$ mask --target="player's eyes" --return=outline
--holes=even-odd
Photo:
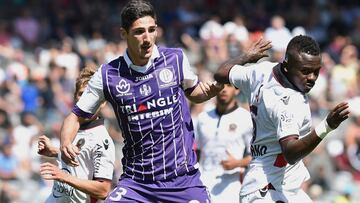
[[[146,31],[143,30],[136,30],[132,33],[134,33],[134,35],[140,35]]]

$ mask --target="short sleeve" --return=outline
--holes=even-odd
[[[183,55],[183,60],[182,65],[183,65],[182,69],[184,78],[182,84],[182,86],[184,90],[192,88],[196,86],[198,82],[198,77],[194,72],[191,67],[187,57],[184,52]]]
[[[103,86],[101,70],[101,66],[94,74],[90,80],[85,90],[79,100],[76,104],[76,108],[77,106],[82,111],[87,113],[94,114],[105,99],[103,91]],[[77,113],[73,111],[73,112],[79,116],[82,116]]]
[[[251,73],[251,69],[252,68],[239,65],[234,65],[231,69],[229,73],[229,79],[230,83],[241,90],[245,95],[249,95],[250,93],[250,83]]]
[[[286,137],[290,135],[299,135],[300,133],[300,128],[298,122],[297,123],[298,117],[295,110],[293,109],[299,108],[296,104],[295,102],[291,102],[291,99],[288,104],[284,104],[281,100],[276,105],[274,113],[274,121],[275,125],[277,128],[277,132],[278,140],[279,140]]]
[[[95,178],[100,178],[105,179],[112,180],[114,167],[115,157],[115,149],[114,144],[110,137],[111,136],[101,136],[102,138],[103,139],[99,138],[99,142],[94,149],[93,153],[94,175]],[[97,133],[101,134],[108,134],[104,126],[98,129],[102,131]]]

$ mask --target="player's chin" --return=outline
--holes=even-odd
[[[309,93],[311,91],[312,87],[306,87],[303,89],[303,93]]]

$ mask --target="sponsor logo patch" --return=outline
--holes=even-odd
[[[132,93],[130,92],[129,94],[130,88],[130,84],[123,79],[121,79],[118,84],[117,86],[116,84],[116,91],[120,94],[115,95],[118,97],[119,96],[127,95],[131,95]]]

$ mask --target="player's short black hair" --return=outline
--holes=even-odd
[[[286,52],[286,58],[294,54],[300,53],[304,53],[316,56],[320,54],[320,48],[318,43],[312,38],[308,36],[303,35],[299,35],[292,38],[287,47]]]
[[[155,19],[155,23],[156,21],[156,15],[155,11],[153,7],[148,1],[138,0],[130,0],[125,6],[122,10],[121,15],[121,25],[127,32],[131,26],[133,22],[140,18],[147,16],[149,16]]]

